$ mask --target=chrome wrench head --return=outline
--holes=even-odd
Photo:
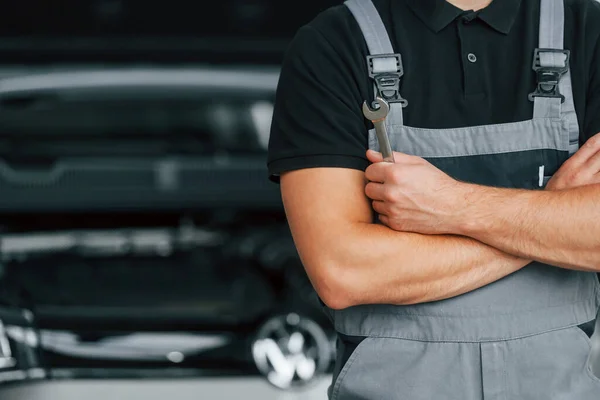
[[[385,123],[385,120],[390,110],[389,103],[380,97],[376,97],[375,101],[379,106],[378,110],[370,108],[366,101],[363,104],[363,115],[374,124],[377,137],[380,147],[384,162],[389,162],[394,163],[393,151],[389,140]]]
[[[379,105],[379,109],[372,109],[365,100],[362,107],[364,116],[369,120],[373,122],[383,120],[387,117],[390,109],[389,105],[387,101],[380,97],[376,97],[375,102]]]

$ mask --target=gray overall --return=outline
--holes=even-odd
[[[578,325],[595,320],[600,302],[599,284],[596,274],[569,270],[534,262],[518,272],[472,292],[446,300],[409,306],[367,305],[341,310],[326,309],[339,336],[361,339],[347,359],[339,356],[328,395],[331,400],[378,399],[433,400],[585,400],[600,399],[600,379],[595,376],[590,365],[591,340]],[[540,33],[539,49],[531,51],[538,74],[538,87],[533,89],[529,99],[535,102],[533,118],[523,122],[440,130],[415,128],[403,125],[403,108],[410,100],[401,98],[397,78],[402,75],[401,56],[395,54],[381,18],[370,0],[350,0],[345,3],[360,25],[369,49],[369,71],[377,93],[388,99],[392,110],[386,122],[393,150],[423,157],[448,174],[460,180],[491,186],[542,190],[549,179],[579,146],[579,128],[572,95],[568,52],[563,50],[564,12],[563,0],[541,0]],[[369,148],[380,149],[372,129],[369,133]]]

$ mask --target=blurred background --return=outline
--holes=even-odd
[[[173,395],[178,399],[325,399],[335,352],[335,336],[299,261],[285,219],[278,187],[267,180],[266,153],[280,64],[287,45],[299,27],[339,0],[306,0],[295,2],[268,0],[223,0],[216,2],[117,0],[22,0],[4,3],[0,15],[0,318],[0,400],[163,399]]]
[[[288,44],[298,28],[338,1],[223,0],[216,2],[125,0],[21,0],[3,3],[0,15],[0,314],[0,399],[163,399],[168,395],[181,399],[276,399],[325,398],[334,350],[334,336],[300,264],[284,216],[278,187],[267,180],[266,153],[279,67]]]

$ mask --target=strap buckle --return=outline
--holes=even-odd
[[[369,77],[374,80],[377,89],[378,95],[389,103],[401,103],[403,108],[408,105],[408,101],[401,96],[400,91],[400,79],[404,74],[402,60],[400,54],[383,54],[379,55],[373,55],[367,56],[367,60],[369,72]],[[389,66],[384,64],[384,59],[388,59]],[[390,62],[391,58],[395,59],[395,66]]]
[[[560,93],[559,86],[560,81],[563,75],[567,73],[569,69],[570,50],[548,49],[536,48],[534,54],[533,63],[532,67],[537,76],[537,86],[535,91],[529,94],[529,100],[533,102],[536,97],[556,98],[560,98],[563,104],[565,100],[565,96]],[[540,53],[556,53],[565,55],[565,61],[563,66],[541,66]]]

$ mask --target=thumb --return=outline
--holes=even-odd
[[[373,150],[368,150],[366,154],[368,159],[371,163],[376,163],[381,162],[383,161],[383,157],[381,153]]]
[[[383,162],[383,157],[381,153],[373,150],[367,150],[366,154],[369,161],[373,163]],[[396,162],[397,164],[399,160],[405,160],[413,157],[403,153],[395,151],[393,153]]]

